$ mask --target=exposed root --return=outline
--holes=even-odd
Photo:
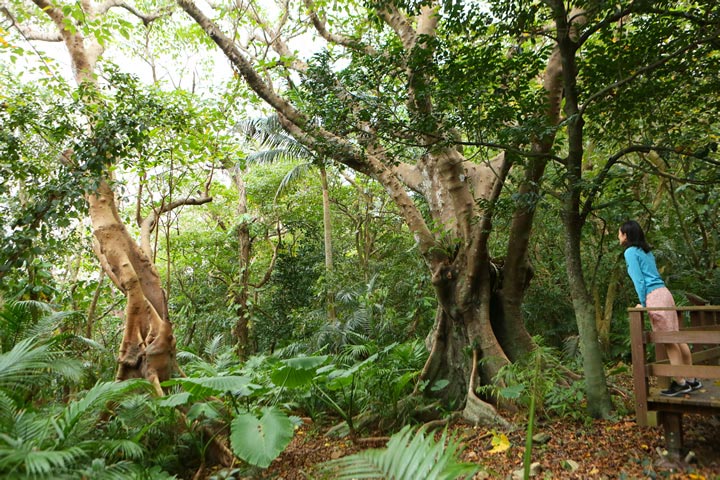
[[[198,480],[202,479],[205,472],[205,465],[206,464],[202,463],[194,475],[192,480]]]
[[[384,444],[388,442],[390,439],[390,437],[382,436],[384,437],[375,437],[357,438],[355,441],[356,444],[376,444],[380,443]]]
[[[438,428],[447,426],[458,420],[462,419],[462,412],[454,412],[446,418],[429,421],[424,424],[423,427],[426,431],[429,431]]]
[[[492,405],[480,399],[471,391],[469,391],[465,408],[462,413],[464,419],[474,425],[489,427],[498,427],[506,429],[510,429],[512,425],[500,415]]]

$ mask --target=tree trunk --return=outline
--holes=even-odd
[[[535,343],[529,334],[525,326],[522,305],[525,293],[533,276],[533,270],[527,258],[527,254],[537,201],[539,197],[540,178],[547,162],[545,159],[531,159],[526,169],[526,180],[519,188],[519,200],[514,212],[511,225],[506,257],[503,267],[502,294],[497,306],[502,309],[498,316],[503,321],[495,321],[494,325],[500,339],[510,359],[514,361],[523,356],[535,348]]]
[[[610,337],[614,307],[614,303],[617,296],[618,288],[623,270],[616,262],[611,271],[606,292],[605,299],[603,306],[599,308],[602,313],[599,317],[599,321],[597,327],[599,339],[602,348],[605,352],[609,352],[610,348]]]
[[[440,301],[433,329],[428,339],[431,349],[420,379],[425,383],[425,392],[441,399],[448,408],[458,409],[463,407],[465,419],[480,424],[506,425],[491,405],[478,397],[477,387],[491,383],[501,367],[507,365],[509,361],[493,330],[493,322],[502,323],[502,319],[491,319],[491,312],[498,312],[497,304],[501,301],[497,295],[493,295],[494,286],[499,279],[493,273],[496,267],[487,262],[478,267],[486,271],[476,287],[468,289],[466,284],[473,280],[460,269],[452,266],[437,269],[438,274],[433,276],[433,283]],[[458,256],[459,261],[467,257],[461,252]],[[446,387],[438,390],[439,385],[446,382]]]
[[[151,261],[129,234],[119,215],[113,192],[109,185],[109,179],[105,173],[99,180],[97,190],[86,194],[95,239],[94,249],[106,274],[125,295],[127,299],[125,326],[118,360],[119,366],[116,378],[120,380],[141,376],[152,382],[158,394],[162,395],[161,382],[169,378],[175,366],[175,340],[168,317],[167,302],[157,271]],[[84,38],[80,29],[67,28],[73,21],[68,21],[63,11],[45,0],[33,0],[37,7],[52,20],[69,54],[77,84],[93,89],[97,84],[94,72],[96,62],[103,49],[94,38]],[[92,19],[96,13],[91,3],[83,3],[84,13]]]
[[[601,351],[596,326],[593,302],[586,285],[582,269],[582,262],[580,256],[580,245],[581,227],[578,217],[571,212],[565,212],[566,239],[565,244],[566,267],[579,334],[583,359],[583,368],[586,384],[586,391],[589,415],[598,418],[607,418],[611,413],[612,405],[606,382]]]
[[[333,324],[336,320],[335,295],[333,272],[334,270],[333,261],[332,236],[332,227],[327,176],[325,165],[321,162],[319,167],[321,180],[322,192],[323,217],[324,237],[325,268],[326,286],[326,294],[328,322]]]
[[[118,359],[119,366],[116,378],[120,380],[131,378],[145,378],[152,382],[158,394],[162,395],[161,382],[170,378],[176,365],[175,358],[175,339],[172,332],[172,326],[168,319],[167,305],[160,278],[153,264],[129,234],[119,217],[114,195],[107,182],[102,181],[97,190],[87,196],[94,235],[96,242],[95,249],[107,274],[127,298],[125,326]]]
[[[565,230],[565,251],[566,267],[581,345],[589,414],[595,417],[608,417],[612,408],[612,404],[606,383],[601,351],[597,333],[593,300],[584,278],[581,256],[581,238],[584,219],[581,214],[583,139],[584,120],[580,112],[578,99],[576,54],[579,46],[576,42],[577,35],[576,26],[586,21],[585,15],[578,11],[566,12],[563,2],[552,2],[558,36],[558,46],[562,62],[562,75],[565,99],[564,112],[566,118],[568,143],[568,153],[565,161],[566,171],[566,190],[563,203],[563,219]],[[568,20],[571,16],[573,23]]]
[[[237,229],[238,251],[238,272],[237,282],[233,287],[233,307],[237,316],[234,332],[238,357],[243,360],[251,353],[250,342],[249,324],[250,318],[248,301],[249,296],[251,241],[249,223],[247,219],[247,204],[246,187],[240,171],[234,171],[233,178],[238,194],[238,202],[237,211],[240,222]]]
[[[497,327],[501,341],[512,361],[526,354],[536,346],[525,327],[522,306],[524,295],[533,276],[533,271],[527,257],[530,239],[537,206],[540,199],[542,179],[554,143],[556,128],[548,128],[548,133],[533,140],[532,149],[533,156],[527,160],[523,181],[518,189],[518,196],[511,224],[506,257],[503,270],[502,295],[502,314],[504,322]],[[554,127],[561,122],[561,106],[563,87],[562,56],[557,45],[551,55],[544,73],[543,87],[546,93],[546,109],[543,113],[544,120],[549,127]]]

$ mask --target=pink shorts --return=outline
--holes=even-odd
[[[668,310],[666,311],[648,311],[652,326],[653,331],[679,331],[678,313],[674,310]],[[660,287],[649,293],[646,298],[646,307],[649,309],[653,307],[675,307],[675,303],[671,292],[665,287]]]

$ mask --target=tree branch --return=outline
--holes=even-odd
[[[316,11],[316,7],[313,0],[303,0],[313,25],[320,36],[330,43],[340,45],[355,50],[359,51],[372,56],[376,55],[377,51],[372,47],[363,43],[361,40],[343,35],[334,34],[328,31],[325,20],[319,18]]]
[[[408,17],[397,9],[391,2],[386,2],[389,3],[383,7],[386,7],[378,11],[378,15],[395,31],[406,50],[412,49],[416,43],[417,35],[412,26]]]
[[[159,208],[155,208],[141,221],[141,242],[144,253],[151,259],[150,235],[157,223],[157,219],[163,214],[183,206],[196,205],[200,205],[208,203],[212,201],[212,197],[208,195],[207,191],[202,193],[199,197],[188,197],[164,204]]]
[[[122,0],[107,0],[99,5],[96,10],[98,14],[104,14],[113,8],[120,8],[124,9],[142,21],[145,26],[146,26],[158,19],[172,14],[173,7],[166,7],[155,12],[147,13],[143,13],[137,10],[136,8]]]

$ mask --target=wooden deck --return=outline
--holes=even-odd
[[[664,427],[667,451],[675,458],[679,458],[683,449],[682,414],[687,413],[720,415],[720,306],[675,307],[682,324],[679,332],[653,332],[646,328],[647,308],[629,308],[633,376],[635,399],[636,418],[638,425],[648,426],[656,413],[658,422]],[[672,377],[700,378],[704,386],[696,391],[676,397],[660,396],[660,390],[666,388]],[[686,343],[691,347],[694,365],[670,365],[665,354],[665,344]],[[655,359],[648,358],[648,345],[654,345]],[[664,308],[656,310],[671,310]]]
[[[703,388],[690,393],[675,397],[668,397],[660,395],[661,387],[653,387],[649,389],[647,401],[648,410],[679,411],[685,413],[701,413],[708,408],[713,409],[717,409],[720,414],[720,381],[714,380],[703,380]]]

